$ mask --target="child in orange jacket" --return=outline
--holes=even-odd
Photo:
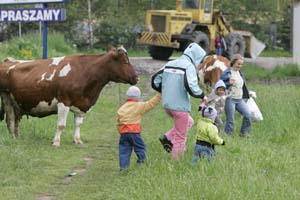
[[[141,136],[141,119],[144,114],[155,106],[159,103],[161,99],[161,95],[157,94],[148,101],[145,102],[139,101],[141,94],[141,92],[139,88],[135,86],[131,86],[127,91],[127,101],[118,109],[117,114],[117,124],[120,135],[119,146],[119,158],[120,170],[127,169],[129,167],[131,154],[133,149],[137,157],[137,163],[143,163],[146,158],[146,146]]]

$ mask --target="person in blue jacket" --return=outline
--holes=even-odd
[[[200,88],[198,84],[198,78],[196,69],[206,54],[206,52],[196,43],[191,43],[180,57],[167,63],[164,67],[152,76],[152,88],[162,93],[162,104],[166,112],[174,120],[174,126],[166,134],[159,138],[163,146],[167,152],[172,152],[172,158],[176,160],[184,153],[188,130],[194,124],[194,120],[190,115],[191,107],[190,96],[197,98],[206,99],[204,93]]]
[[[229,91],[229,95],[226,99],[225,104],[225,109],[226,119],[224,132],[233,137],[234,131],[234,123],[235,109],[243,116],[242,125],[240,131],[240,136],[245,137],[249,136],[251,129],[251,114],[248,107],[243,99],[249,99],[249,92],[246,86],[246,82],[244,76],[240,70],[244,62],[244,58],[239,54],[233,56],[231,63],[231,67],[227,69],[222,73],[221,78],[225,82],[226,87]]]

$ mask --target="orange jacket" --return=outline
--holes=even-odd
[[[144,102],[140,102],[140,101],[133,99],[127,99],[127,101],[118,109],[117,114],[117,123],[118,129],[120,134],[127,133],[141,133],[141,119],[143,114],[150,110],[161,101],[161,94],[157,94],[148,101]]]

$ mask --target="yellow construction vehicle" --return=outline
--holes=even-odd
[[[266,46],[264,44],[256,39],[251,32],[234,30],[232,26],[228,23],[220,11],[215,11],[213,8],[214,0],[176,0],[176,10],[148,10],[146,14],[146,30],[140,33],[137,40],[139,44],[144,44],[149,45],[149,53],[153,59],[166,60],[171,56],[174,50],[182,51],[192,42],[196,42],[209,54],[215,51],[215,39],[218,33],[224,40],[224,47],[223,51],[224,55],[230,58],[234,54],[238,53],[247,57],[256,58]]]

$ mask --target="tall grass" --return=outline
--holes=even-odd
[[[8,41],[6,41],[0,44],[0,60],[2,60],[9,56],[17,59],[27,60],[34,59],[41,59],[43,54],[43,39],[38,32],[27,34],[20,37],[15,37]],[[48,35],[48,57],[53,57],[64,56],[69,54],[73,54],[77,52],[75,48],[74,50],[69,43],[65,40],[63,35],[55,32]]]
[[[238,133],[241,123],[240,115],[236,114],[236,132],[233,138],[222,136],[226,141],[226,145],[216,147],[217,155],[210,164],[202,159],[195,167],[190,164],[193,153],[195,133],[195,126],[190,130],[185,155],[180,161],[173,161],[168,153],[164,152],[157,138],[165,133],[173,124],[159,105],[143,117],[143,137],[147,146],[147,162],[141,166],[137,165],[134,153],[129,170],[121,174],[118,164],[118,134],[115,126],[116,112],[120,104],[124,102],[127,85],[119,84],[111,84],[104,89],[96,106],[87,114],[81,129],[84,146],[78,146],[72,145],[73,125],[73,118],[69,116],[67,128],[62,136],[62,147],[54,148],[49,144],[55,132],[56,122],[55,116],[40,119],[36,118],[23,119],[21,123],[21,136],[16,141],[10,138],[4,123],[0,123],[0,159],[1,199],[36,199],[38,195],[45,194],[52,196],[56,199],[111,199],[124,200],[201,199],[298,199],[300,192],[299,170],[300,160],[299,134],[300,126],[297,120],[300,116],[300,105],[298,104],[300,93],[298,85],[264,85],[249,83],[248,87],[257,92],[258,96],[256,100],[264,116],[264,120],[253,124],[252,136],[247,139],[238,137]],[[137,85],[142,88],[145,101],[154,94],[149,85],[149,77],[142,77],[141,82]],[[66,175],[79,168],[86,169],[85,173],[79,174],[66,181]],[[198,114],[196,110],[199,101],[194,99],[192,116],[196,121]],[[84,159],[88,157],[94,161],[88,166]]]
[[[278,66],[276,67],[272,70],[271,71],[263,68],[259,66],[250,64],[246,64],[242,69],[243,72],[247,78],[248,79],[262,79],[266,80],[277,79],[284,79],[296,77],[300,77],[300,67],[295,64],[291,64],[283,66]]]
[[[264,50],[260,55],[260,57],[292,57],[292,53],[288,51],[280,49],[275,49],[277,50]]]

